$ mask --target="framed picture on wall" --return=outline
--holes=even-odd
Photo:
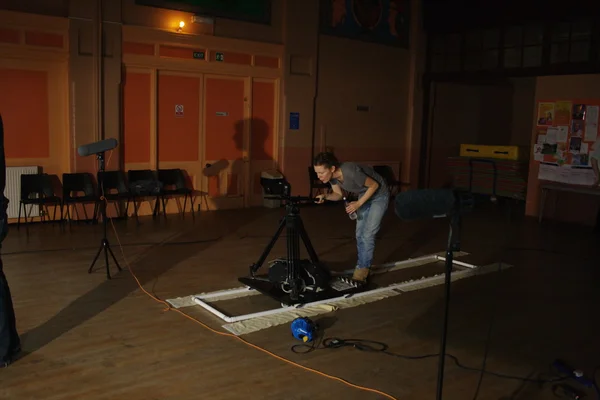
[[[410,10],[409,6],[410,0],[320,0],[320,33],[329,35],[405,48],[409,47],[410,19]]]

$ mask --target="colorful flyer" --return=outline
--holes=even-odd
[[[537,124],[539,126],[553,126],[555,107],[555,103],[547,102],[541,102],[538,107]]]
[[[557,101],[555,104],[555,115],[554,119],[555,125],[564,125],[568,126],[571,120],[572,102],[570,101]]]

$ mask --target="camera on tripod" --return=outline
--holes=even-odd
[[[331,276],[329,270],[321,264],[304,227],[300,214],[300,204],[313,202],[313,198],[301,196],[292,196],[291,185],[283,175],[275,171],[266,171],[260,176],[265,200],[279,200],[285,203],[285,215],[281,218],[277,231],[263,252],[258,261],[250,266],[250,276],[238,279],[243,283],[275,298],[281,302],[291,304],[311,301],[315,294],[326,290]],[[268,256],[284,229],[286,230],[287,256],[276,259],[269,263],[267,274],[260,276],[256,274],[265,262]],[[301,259],[300,247],[301,240],[305,246],[309,259]]]
[[[273,177],[265,177],[263,173],[260,179],[260,183],[263,189],[264,197],[267,199],[279,199],[283,200],[289,198],[291,195],[291,184],[287,181],[283,175],[277,175],[273,173],[268,173]]]

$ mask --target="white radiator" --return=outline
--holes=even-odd
[[[18,214],[21,194],[21,174],[36,174],[40,172],[40,168],[37,166],[24,166],[22,167],[6,167],[6,184],[4,194],[5,197],[9,199],[9,206],[7,212],[9,218],[17,218]],[[31,212],[32,217],[40,215],[39,206],[27,206],[27,211],[29,215],[29,207],[32,207]],[[24,217],[23,211],[21,217]]]

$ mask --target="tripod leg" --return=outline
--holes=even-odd
[[[305,245],[306,249],[313,264],[318,264],[319,260],[316,252],[304,227],[302,220],[298,216],[298,231],[302,240]]]
[[[291,286],[290,299],[294,301],[299,298],[300,287],[299,266],[300,262],[299,245],[300,236],[299,233],[299,228],[301,225],[301,221],[297,215],[288,215],[286,223],[287,244],[288,284]]]
[[[109,264],[108,251],[108,242],[105,240],[103,243],[104,252],[106,267],[106,271],[107,279],[111,279]]]
[[[286,217],[284,216],[280,221],[279,227],[269,243],[265,249],[257,262],[250,267],[250,272],[253,277],[258,269],[262,266],[266,259],[268,255],[277,241],[283,230],[286,225]]]
[[[100,255],[103,249],[103,245],[101,243],[101,245],[89,268],[88,271],[88,273],[91,273],[93,270],[93,268]]]
[[[119,271],[123,270],[122,269],[117,260],[109,244],[107,242],[107,247]]]

